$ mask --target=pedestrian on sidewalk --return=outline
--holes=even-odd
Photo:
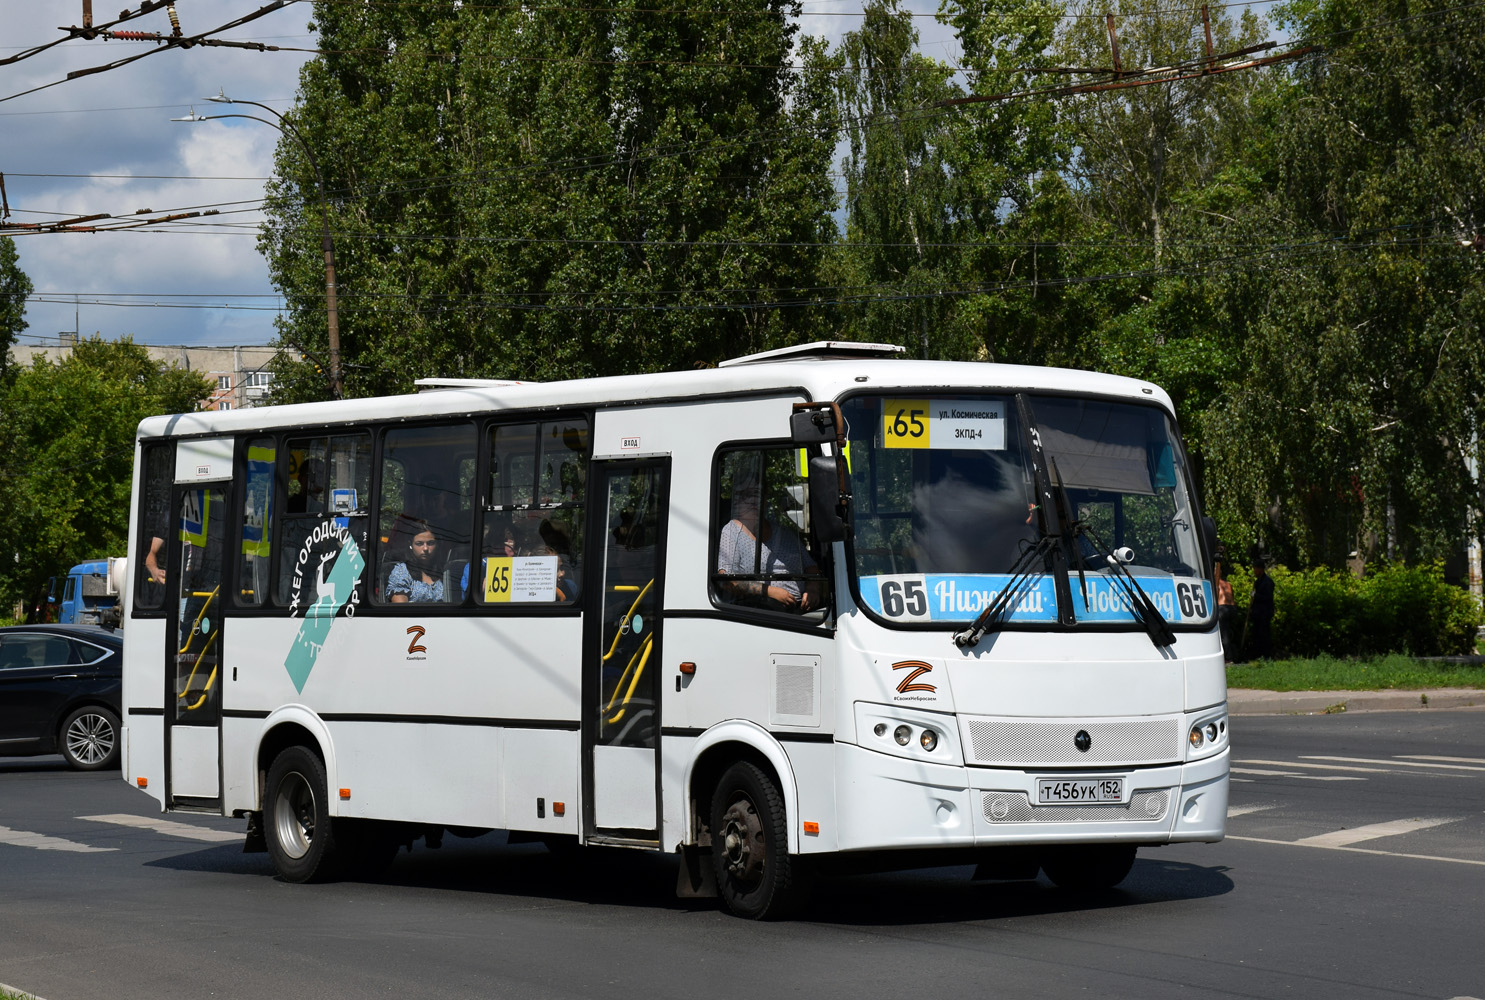
[[[1233,663],[1236,652],[1232,634],[1234,625],[1235,603],[1233,587],[1227,579],[1222,562],[1218,561],[1214,563],[1214,574],[1216,581],[1216,599],[1219,624],[1219,632],[1225,660]]]
[[[1265,660],[1272,658],[1272,636],[1271,627],[1275,612],[1274,581],[1267,573],[1265,559],[1260,555],[1254,562],[1254,584],[1248,610],[1250,659]]]

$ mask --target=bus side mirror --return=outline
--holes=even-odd
[[[55,577],[50,577],[47,583],[47,603],[52,604],[57,603],[57,598],[55,594]]]
[[[826,409],[797,409],[790,417],[790,430],[792,443],[802,446],[838,443],[832,410]]]
[[[823,543],[831,543],[845,539],[845,523],[841,513],[840,475],[837,456],[812,456],[808,463],[810,487],[809,492],[810,521],[814,535]]]
[[[1201,526],[1207,554],[1210,559],[1215,558],[1218,540],[1216,523],[1214,519],[1204,515],[1201,519]]]

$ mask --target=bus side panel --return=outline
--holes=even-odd
[[[453,826],[504,827],[504,799],[498,787],[502,764],[501,729],[481,726],[394,724],[376,722],[343,722],[329,724],[336,755],[336,774],[330,777],[331,788],[350,795],[340,800],[337,816],[383,818]]]
[[[800,853],[805,854],[832,852],[840,849],[842,833],[836,805],[837,765],[837,744],[816,742],[802,743],[785,740],[784,745],[790,760],[798,790],[797,813],[790,818],[799,834]]]
[[[227,624],[228,664],[224,705],[227,710],[265,715],[285,705],[300,704],[330,725],[339,774],[328,775],[332,789],[351,787],[352,799],[338,803],[340,815],[460,825],[504,826],[506,798],[500,786],[503,746],[500,733],[511,721],[538,733],[546,722],[562,730],[576,730],[580,692],[581,620],[578,616],[526,617],[488,615],[476,618],[365,614],[336,619],[314,652],[305,645],[302,618],[237,618]],[[262,721],[253,719],[252,735],[233,726],[226,750],[228,808],[262,808],[257,799],[257,737]],[[442,815],[429,814],[428,802],[449,802]],[[563,788],[575,787],[572,763],[563,774]],[[575,746],[576,731],[559,733]]]
[[[580,734],[576,731],[561,731],[526,729],[505,729],[503,733],[504,788],[503,826],[510,829],[542,833],[579,834],[581,815],[579,789],[580,775]]]
[[[164,733],[165,726],[163,660],[166,624],[162,619],[140,619],[129,622],[124,650],[124,664],[121,700],[123,712],[122,724],[125,728],[121,769],[123,779],[138,788],[137,779],[144,778],[147,783],[144,790],[160,802],[163,812],[165,795]]]

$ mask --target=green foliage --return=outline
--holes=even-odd
[[[695,366],[805,338],[818,324],[809,304],[821,256],[832,237],[833,192],[827,174],[832,137],[817,125],[834,114],[823,45],[801,44],[802,73],[789,73],[796,0],[755,0],[747,5],[704,3],[680,12],[627,3],[601,8],[441,5],[415,7],[316,4],[321,46],[332,53],[305,64],[293,117],[313,149],[329,198],[341,292],[340,328],[348,394],[405,391],[424,375],[560,378]],[[291,310],[279,327],[282,340],[323,361],[327,355],[315,176],[298,145],[286,137],[277,152],[284,183],[273,189],[261,245]],[[278,371],[277,399],[323,398],[326,377],[291,362]],[[758,299],[796,299],[799,309],[758,309]]]
[[[1319,568],[1292,572],[1279,565],[1268,570],[1275,583],[1274,644],[1283,654],[1298,657],[1336,656],[1340,657],[1371,656],[1393,653],[1421,656],[1465,655],[1474,652],[1476,632],[1485,619],[1479,602],[1469,593],[1444,581],[1441,565],[1414,566],[1383,564],[1358,577],[1348,572]],[[1233,567],[1228,573],[1237,607],[1236,625],[1241,630],[1251,598],[1254,574],[1245,567]]]
[[[1485,688],[1485,665],[1440,661],[1430,662],[1399,654],[1370,657],[1339,657],[1324,654],[1311,658],[1295,658],[1227,665],[1228,687],[1282,691],[1352,691],[1437,688]]]
[[[16,335],[27,328],[28,324],[24,319],[26,297],[32,292],[33,286],[29,278],[18,266],[18,258],[13,239],[0,236],[0,374],[8,365],[10,348],[15,341]]]
[[[75,563],[125,552],[135,433],[139,421],[147,416],[193,410],[212,390],[203,376],[173,367],[162,369],[132,340],[112,341],[91,338],[82,341],[58,364],[38,356],[31,366],[11,370],[0,392],[0,506],[8,512],[0,527],[0,591],[10,600],[23,599],[33,603],[48,577],[62,575]]]

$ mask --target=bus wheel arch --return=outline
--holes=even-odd
[[[766,730],[754,723],[741,720],[729,720],[711,728],[701,735],[693,746],[684,784],[687,798],[687,842],[703,846],[710,845],[711,800],[719,780],[725,771],[735,763],[746,761],[755,765],[776,785],[781,796],[788,833],[787,850],[796,854],[800,848],[799,835],[792,820],[798,809],[798,792],[791,764],[781,744]]]

